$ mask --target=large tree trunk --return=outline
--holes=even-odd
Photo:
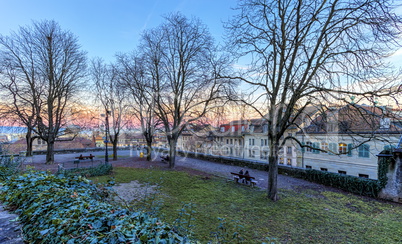
[[[46,164],[53,164],[54,162],[54,141],[50,140],[49,141],[48,143],[47,141],[47,149],[46,160]]]
[[[279,147],[278,143],[276,143],[270,146],[269,158],[269,162],[268,183],[268,198],[272,200],[272,201],[276,201],[279,200],[278,195],[277,187],[278,167],[278,159]]]
[[[169,142],[170,149],[169,154],[169,168],[174,168],[175,166],[176,149],[177,140],[175,139],[171,139]]]
[[[117,159],[117,155],[118,157],[117,152],[117,140],[114,140],[112,144],[113,146],[113,160],[116,161]]]
[[[30,130],[29,127],[26,135],[26,142],[27,146],[26,151],[26,155],[24,155],[28,157],[32,156],[33,147],[32,130]]]
[[[147,161],[151,161],[152,157],[151,159],[152,151],[152,141],[147,141],[147,156],[146,154]]]

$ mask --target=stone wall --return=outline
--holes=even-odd
[[[379,195],[379,197],[384,199],[402,203],[402,148],[398,148],[394,150],[393,155],[395,160],[392,160],[392,161],[389,166],[387,176],[388,179],[387,184],[381,191]]]

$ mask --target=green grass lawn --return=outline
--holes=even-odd
[[[178,217],[185,204],[190,204],[192,208],[187,208],[187,219],[195,218],[189,223],[195,227],[185,227],[194,233],[192,237],[206,244],[209,240],[216,241],[217,237],[221,238],[219,243],[236,243],[231,239],[233,233],[239,232],[245,243],[398,243],[402,243],[402,205],[377,201],[353,195],[333,192],[319,192],[307,189],[298,191],[286,190],[280,190],[280,199],[277,203],[266,199],[266,193],[260,189],[237,184],[229,180],[221,178],[206,179],[199,176],[192,176],[183,172],[152,169],[115,168],[113,177],[117,183],[129,182],[133,180],[160,186],[157,198],[161,203],[152,205],[153,209],[160,206],[159,215],[166,222],[173,223]],[[110,176],[91,178],[96,182],[104,182],[110,179]],[[139,202],[133,206],[139,207],[146,206],[146,202]],[[214,232],[219,234],[214,236]]]

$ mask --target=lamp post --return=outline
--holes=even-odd
[[[108,148],[109,126],[108,116],[110,113],[110,111],[106,110],[106,113],[105,118],[106,122],[105,129],[106,129],[105,134],[106,134],[104,144],[105,142],[105,162],[107,163],[109,162],[108,157]]]

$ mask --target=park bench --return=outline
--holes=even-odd
[[[79,157],[75,157],[76,161],[75,159],[74,163],[79,163],[79,160],[90,159],[91,159],[92,162],[93,160],[93,159],[95,156],[91,154],[88,156],[83,156],[82,153]]]
[[[167,155],[165,156],[160,156],[161,160],[161,162],[165,163],[169,163],[169,156]]]
[[[231,172],[236,183],[242,183],[246,184],[250,183],[251,186],[255,186],[257,182],[254,177],[247,175],[245,175],[237,173]]]

